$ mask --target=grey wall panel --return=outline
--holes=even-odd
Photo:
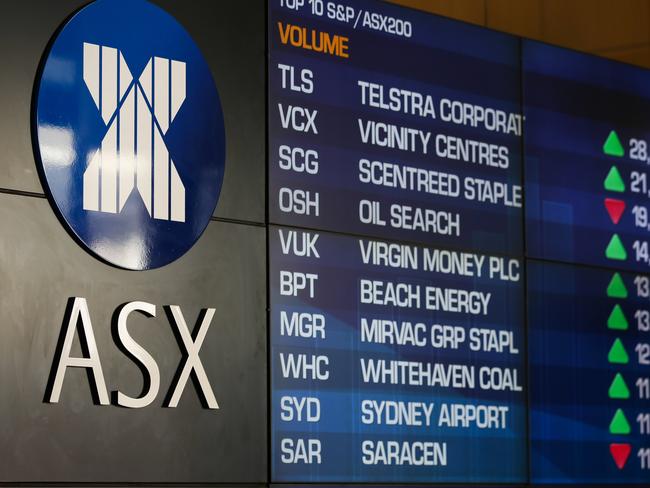
[[[262,483],[266,481],[267,438],[266,387],[266,302],[265,231],[263,227],[212,222],[196,246],[178,261],[161,269],[141,273],[114,269],[90,256],[72,240],[57,220],[45,199],[0,194],[0,482],[237,482]],[[161,391],[152,405],[138,410],[92,404],[87,375],[82,369],[68,369],[58,405],[43,402],[68,297],[86,297],[108,389],[138,396],[143,384],[139,368],[116,347],[111,335],[111,317],[118,305],[137,299],[156,304],[157,317],[130,316],[129,329],[134,337],[156,360],[160,369]],[[213,307],[217,310],[200,355],[220,406],[220,410],[204,410],[192,381],[188,383],[177,409],[162,408],[163,400],[182,355],[162,306],[168,304],[180,305],[191,329],[202,307]],[[80,353],[75,339],[75,353]]]
[[[192,0],[160,0],[156,2],[182,23],[196,41],[210,65],[221,97],[226,127],[226,170],[222,193],[215,215],[229,219],[264,222],[265,214],[265,9],[264,0]],[[31,97],[38,64],[49,40],[59,25],[77,8],[86,2],[75,0],[32,0],[28,2],[14,2],[4,7],[0,16],[0,59],[4,60],[0,80],[0,188],[42,193],[33,155],[30,131]]]

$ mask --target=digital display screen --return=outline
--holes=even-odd
[[[650,480],[650,339],[649,251],[645,236],[650,228],[645,168],[650,160],[644,121],[650,99],[650,72],[376,1],[268,1],[268,179],[271,423],[271,479],[277,483],[475,484],[516,486],[573,485],[642,485]]]
[[[623,272],[648,273],[648,199],[650,195],[645,183],[648,164],[647,144],[650,128],[646,115],[650,108],[650,72],[641,69],[534,42],[523,41],[523,82],[526,122],[525,131],[526,244],[528,257],[573,263],[569,265],[527,260],[530,405],[531,481],[542,483],[646,483],[650,478],[646,470],[650,469],[650,348],[650,308],[648,276]]]
[[[648,181],[650,125],[647,115],[650,111],[650,71],[531,41],[523,41],[523,89],[525,100],[526,239],[528,256],[532,257],[601,266],[610,266],[642,272],[650,272],[650,256],[648,247],[650,192]]]
[[[309,4],[294,10],[276,0],[269,2],[269,218],[272,223],[352,233],[493,252],[522,255],[523,251],[521,165],[521,139],[519,44],[515,37],[373,1],[336,2],[351,17],[339,17],[328,8],[335,3],[329,1],[319,16]],[[397,21],[409,35],[385,32],[371,22],[376,16]],[[347,47],[339,52],[315,52],[329,40]]]
[[[648,481],[647,469],[650,465],[650,442],[646,439],[650,432],[650,277],[618,271],[529,260],[527,265],[530,387],[531,480],[540,483],[640,483]]]
[[[283,481],[311,479],[392,482],[407,479],[414,481],[522,481],[526,475],[526,442],[523,285],[520,259],[444,250],[327,233],[272,227],[269,234],[272,350],[272,409],[274,472]],[[301,257],[294,249],[310,250]],[[305,457],[296,458],[305,444]]]

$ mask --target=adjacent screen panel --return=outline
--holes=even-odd
[[[331,230],[469,249],[522,255],[523,251],[521,165],[521,140],[519,44],[515,37],[374,1],[316,2],[269,1],[269,218],[272,223]]]
[[[532,483],[647,483],[650,466],[650,389],[650,346],[648,342],[650,307],[647,276],[629,274],[621,270],[645,273],[650,263],[647,238],[650,227],[648,217],[649,189],[647,183],[650,95],[650,71],[535,42],[524,40],[522,52],[525,128],[526,256],[557,262],[527,261],[530,404],[530,478]],[[586,267],[581,265],[604,266],[616,269]],[[578,264],[564,266],[556,261]]]
[[[531,41],[523,40],[525,138],[526,212],[527,255],[532,257],[603,266],[610,266],[643,272],[650,269],[649,230],[650,179],[648,142],[650,138],[650,71]]]
[[[647,483],[650,466],[650,327],[650,277],[610,270],[534,261],[527,262],[528,292],[529,360],[530,393],[531,481],[535,483]]]

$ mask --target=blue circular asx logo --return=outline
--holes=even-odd
[[[44,61],[35,94],[34,131],[36,153],[41,165],[40,173],[52,205],[72,233],[87,249],[106,262],[126,269],[141,270],[161,267],[177,259],[192,247],[206,228],[218,201],[224,173],[225,147],[224,123],[220,101],[212,75],[199,49],[181,25],[163,10],[143,0],[99,0],[78,11],[58,32]]]

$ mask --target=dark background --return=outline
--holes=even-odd
[[[44,196],[34,160],[30,131],[31,96],[38,65],[50,39],[62,22],[85,2],[69,0],[36,0],[3,4],[0,16],[0,58],[4,60],[0,83],[0,308],[0,483],[96,483],[100,482],[193,483],[263,483],[267,481],[266,261],[265,200],[265,2],[230,0],[157,1],[191,33],[209,63],[220,94],[225,118],[227,151],[225,179],[215,218],[197,244],[183,258],[159,270],[140,272],[121,271],[97,260],[76,244],[59,222]],[[119,390],[136,397],[143,387],[140,369],[119,350],[111,337],[111,317],[118,305],[140,299],[157,305],[157,318],[131,315],[128,329],[158,362],[161,378],[160,393],[152,405],[139,410],[94,405],[85,371],[68,368],[59,404],[47,404],[43,401],[68,298],[78,296],[87,298],[108,391]],[[204,410],[192,381],[188,382],[177,409],[161,407],[182,356],[162,307],[169,304],[180,305],[191,330],[201,309],[214,306],[216,313],[200,355],[221,409]]]

